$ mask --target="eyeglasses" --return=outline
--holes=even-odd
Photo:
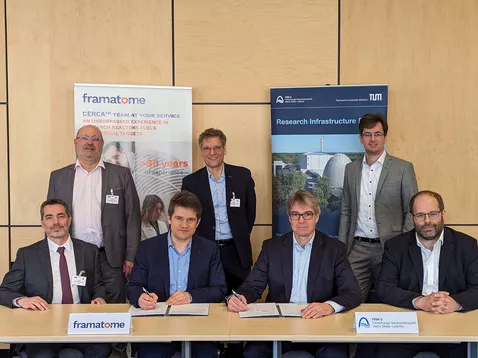
[[[90,137],[86,135],[82,136],[79,136],[75,138],[80,140],[86,142],[90,140],[90,139],[95,142],[99,142],[104,140],[96,136]]]
[[[193,225],[197,222],[197,218],[184,218],[180,216],[175,216],[172,218],[176,221],[180,222],[182,225],[184,222],[189,226]]]
[[[380,132],[370,133],[372,132],[366,132],[362,134],[362,137],[369,139],[373,137],[380,139],[380,138],[384,137],[384,133]]]
[[[289,213],[289,218],[292,220],[299,220],[301,216],[304,220],[310,220],[314,217],[315,213],[311,211],[308,211],[304,213],[293,212]]]
[[[424,221],[427,216],[430,220],[434,220],[438,218],[440,216],[441,212],[442,211],[431,211],[433,212],[425,213],[419,213],[412,216],[418,221]]]
[[[201,150],[204,153],[208,153],[212,151],[215,153],[218,153],[222,151],[224,147],[222,146],[215,146],[213,147],[202,147]]]

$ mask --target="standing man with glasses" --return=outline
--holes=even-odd
[[[446,214],[442,197],[438,193],[426,190],[419,192],[412,197],[410,203],[410,216],[416,229],[400,235],[386,242],[377,292],[381,301],[394,306],[431,312],[437,314],[446,314],[459,311],[470,311],[478,308],[478,249],[476,239],[446,227],[444,221]],[[432,351],[441,357],[466,357],[466,344],[384,344],[378,346],[378,356],[396,358],[415,357],[420,351]]]
[[[386,118],[381,114],[368,113],[362,117],[359,124],[360,140],[366,152],[363,158],[352,162],[346,165],[342,198],[342,204],[338,238],[346,244],[348,256],[352,269],[360,285],[363,301],[367,300],[372,284],[377,287],[378,278],[383,251],[383,245],[390,238],[412,229],[412,224],[409,217],[408,206],[410,199],[418,190],[413,164],[404,160],[391,156],[385,150],[388,128]]]
[[[241,285],[249,273],[252,265],[252,252],[250,238],[256,215],[256,198],[253,180],[249,169],[224,163],[224,157],[226,153],[226,135],[219,129],[209,128],[199,135],[198,141],[199,147],[205,163],[205,167],[183,178],[182,190],[187,190],[195,194],[200,200],[203,210],[200,224],[197,229],[198,235],[214,241],[218,244],[229,292]]]
[[[63,200],[72,210],[73,219],[71,233],[74,238],[96,245],[99,249],[102,275],[106,291],[106,299],[108,303],[124,303],[126,299],[125,290],[125,280],[130,275],[140,238],[141,224],[139,198],[129,169],[121,166],[103,162],[101,158],[103,146],[103,139],[101,131],[95,126],[88,125],[79,129],[74,141],[77,158],[76,163],[67,166],[51,173],[47,198],[54,198]]]
[[[320,215],[320,204],[318,198],[306,190],[299,190],[288,199],[288,214],[292,232],[264,241],[259,257],[253,269],[243,284],[237,289],[237,293],[227,298],[228,309],[233,312],[239,312],[247,309],[247,304],[259,300],[268,285],[269,291],[265,302],[284,303],[305,303],[309,304],[301,311],[303,319],[316,319],[357,307],[361,301],[360,289],[348,262],[345,245],[337,240],[329,237],[315,229]],[[284,353],[290,350],[305,350],[316,357],[327,358],[347,358],[347,345],[340,343],[304,343],[282,342],[282,348]],[[272,342],[247,342],[244,353],[245,358],[272,357]]]

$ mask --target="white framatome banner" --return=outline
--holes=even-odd
[[[157,195],[164,201],[166,212],[171,197],[181,189],[183,177],[191,173],[192,157],[192,87],[173,87],[126,85],[84,84],[77,83],[74,88],[75,133],[84,125],[95,125],[102,131],[104,139],[103,157],[104,161],[129,167],[133,175],[141,203],[146,195]]]

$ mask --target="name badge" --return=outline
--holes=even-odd
[[[232,198],[230,202],[230,207],[240,207],[240,199],[238,199]]]
[[[86,284],[86,276],[74,275],[72,278],[72,285],[81,286],[85,286]]]
[[[106,195],[106,203],[109,204],[116,204],[116,206],[119,202],[119,196],[117,195]]]
[[[419,333],[419,328],[418,323],[417,312],[356,312],[354,316],[354,325],[357,333],[370,333],[374,334],[381,333]]]
[[[70,313],[68,327],[68,334],[109,334],[107,335],[116,334],[129,334],[131,327],[131,313]]]

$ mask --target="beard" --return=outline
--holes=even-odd
[[[420,225],[415,226],[416,231],[420,238],[431,241],[439,238],[444,228],[444,222],[443,218],[437,223],[424,223]],[[427,228],[427,230],[424,229]],[[434,229],[429,229],[432,228]]]

